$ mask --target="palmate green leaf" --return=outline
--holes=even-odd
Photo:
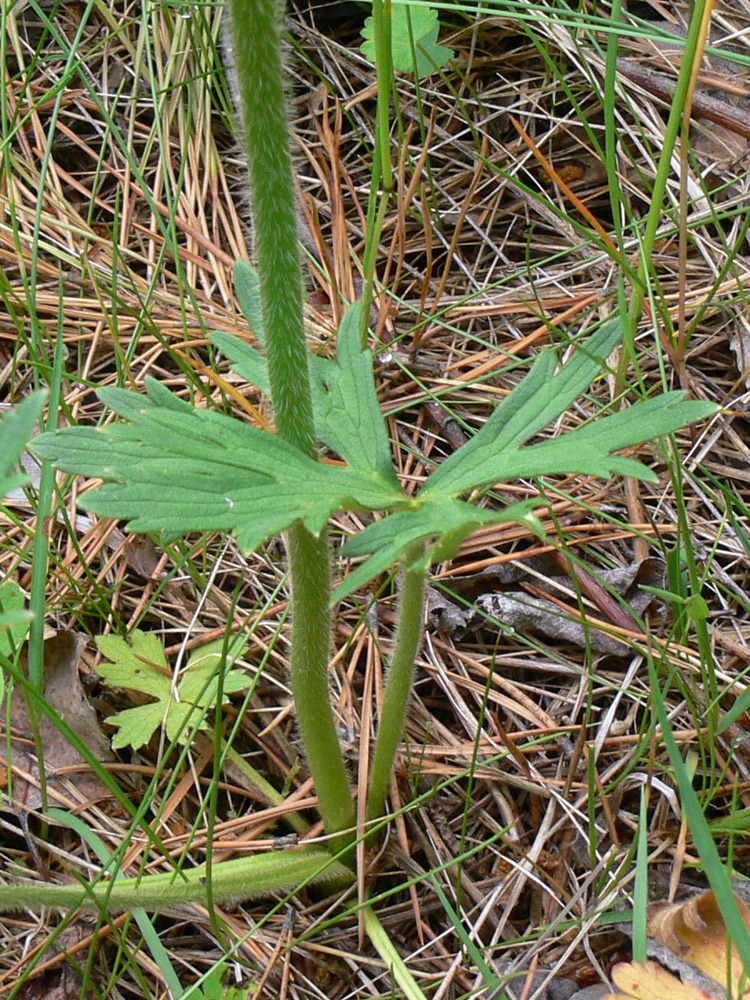
[[[45,391],[37,391],[29,395],[17,406],[9,410],[0,421],[0,501],[16,487],[25,485],[30,478],[24,473],[15,473],[15,468],[41,414],[46,398]]]
[[[232,642],[227,645],[223,639],[218,639],[202,646],[190,655],[187,667],[181,678],[179,689],[180,698],[198,705],[207,706],[213,705],[218,694],[219,670],[223,661],[227,664],[235,663],[247,649],[247,640],[241,636],[236,636]],[[248,678],[242,671],[230,670],[224,673],[223,690],[225,695],[245,690],[248,685]]]
[[[104,516],[129,520],[131,530],[182,533],[191,531],[234,530],[241,547],[247,552],[299,520],[312,532],[319,533],[333,512],[340,509],[385,509],[404,500],[401,490],[359,470],[319,463],[279,438],[220,413],[192,408],[151,378],[146,383],[150,398],[113,387],[99,393],[105,403],[132,423],[115,423],[98,428],[68,428],[35,439],[34,450],[63,470],[106,479],[108,484],[80,499],[81,506]]]
[[[98,673],[109,686],[122,688],[153,696],[157,701],[121,711],[107,720],[118,729],[112,745],[116,749],[130,746],[137,749],[147,743],[160,726],[164,725],[168,738],[172,741],[187,742],[195,728],[205,729],[204,710],[214,706],[218,692],[219,672],[222,668],[223,639],[207,644],[194,652],[181,675],[175,690],[163,646],[156,635],[135,629],[129,642],[122,638],[110,635],[97,637],[97,646],[106,659],[99,664]],[[223,693],[225,698],[230,694],[247,688],[249,681],[242,671],[230,669],[232,663],[241,656],[246,645],[244,641],[234,641],[228,649],[224,663]]]
[[[375,475],[389,488],[400,489],[393,466],[391,452],[375,384],[372,353],[362,348],[360,339],[361,303],[355,303],[346,312],[337,335],[337,362],[310,353],[308,357],[315,428],[318,439],[343,458],[351,468]],[[231,361],[235,370],[268,396],[270,392],[266,360],[260,352],[230,334],[216,332],[211,335],[213,341]],[[259,281],[256,271],[246,262],[240,261],[235,268],[235,284],[243,311],[262,344],[264,340],[260,303]]]
[[[571,359],[555,374],[557,362],[553,352],[547,349],[539,354],[526,376],[494,411],[481,430],[461,448],[444,461],[429,479],[423,492],[457,495],[475,487],[462,484],[478,479],[487,461],[508,451],[514,451],[567,410],[590,386],[623,336],[621,321],[617,319],[605,324],[593,335],[580,345]]]
[[[553,374],[556,363],[552,351],[544,351],[538,356],[528,374],[496,409],[479,433],[446,460],[428,479],[420,496],[442,495],[455,496],[513,478],[564,473],[582,473],[608,477],[615,472],[653,480],[653,474],[642,464],[610,453],[667,433],[716,412],[715,405],[697,401],[686,401],[683,392],[668,393],[596,421],[583,428],[549,441],[524,449],[522,445],[563,413],[591,384],[622,336],[621,320],[617,319],[607,323],[577,348],[572,358]]]
[[[342,555],[356,557],[373,553],[371,557],[352,571],[338,586],[333,595],[333,602],[339,601],[396,563],[409,548],[419,541],[428,543],[427,553],[414,568],[425,569],[431,564],[450,558],[456,553],[462,541],[472,532],[485,525],[521,521],[531,525],[535,533],[542,530],[533,513],[533,508],[543,501],[525,501],[497,510],[483,509],[462,501],[438,496],[430,498],[410,509],[393,513],[372,524],[349,540],[342,549]]]
[[[347,310],[337,334],[337,364],[315,356],[311,358],[311,378],[314,414],[317,431],[321,439],[353,468],[376,473],[384,483],[400,491],[400,485],[393,467],[391,451],[379,402],[374,378],[372,352],[362,348],[360,337],[361,303],[356,303]]]
[[[622,336],[619,321],[606,324],[582,345],[556,375],[554,354],[548,350],[538,357],[527,376],[495,411],[478,435],[445,461],[429,479],[408,508],[378,521],[346,544],[342,554],[352,556],[371,554],[371,558],[355,569],[341,584],[333,597],[338,600],[391,566],[418,541],[428,544],[426,562],[438,562],[454,554],[462,540],[480,525],[505,520],[527,520],[541,530],[527,502],[497,511],[479,510],[456,499],[462,493],[519,478],[576,473],[608,477],[615,473],[655,481],[656,473],[635,459],[612,453],[671,432],[684,425],[715,413],[717,407],[709,403],[686,400],[683,391],[668,393],[596,421],[560,437],[523,448],[526,441],[561,414],[589,386]]]
[[[580,473],[608,478],[615,473],[656,482],[657,475],[646,466],[633,459],[611,453],[666,434],[717,412],[715,404],[700,401],[687,401],[683,391],[673,391],[643,402],[556,438],[528,447],[493,454],[488,450],[481,465],[477,464],[477,452],[471,455],[465,469],[458,465],[454,466],[452,476],[441,480],[437,486],[429,479],[420,496],[459,494],[513,479],[547,475]]]
[[[131,643],[116,635],[99,636],[96,640],[97,648],[110,662],[100,664],[99,674],[110,685],[132,690],[161,699],[167,699],[171,691],[170,670],[163,646],[156,634],[135,629],[131,637]]]

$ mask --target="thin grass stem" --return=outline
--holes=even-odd
[[[697,0],[693,9],[680,71],[666,128],[660,157],[651,197],[651,202],[641,247],[641,257],[638,273],[638,280],[633,287],[626,331],[626,342],[632,363],[640,381],[641,377],[635,349],[635,336],[642,313],[658,228],[660,223],[668,181],[671,171],[671,160],[682,123],[692,74],[692,64],[699,47],[699,43],[707,0]]]
[[[390,101],[393,82],[393,71],[391,35],[392,25],[390,0],[373,0],[372,14],[373,22],[377,80],[376,139],[368,219],[367,236],[364,260],[364,281],[362,323],[360,332],[363,348],[367,342],[367,332],[374,291],[375,267],[380,240],[389,201],[394,189],[394,177],[390,149]]]

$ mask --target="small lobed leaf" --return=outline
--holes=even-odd
[[[225,658],[223,639],[210,643],[193,653],[175,686],[162,644],[156,635],[135,629],[129,642],[117,636],[99,636],[96,644],[106,659],[99,664],[98,673],[107,684],[153,696],[157,701],[123,710],[107,720],[118,729],[113,741],[113,748],[119,749],[129,746],[137,749],[148,742],[160,726],[164,725],[169,741],[186,742],[193,730],[207,727],[203,717],[208,708],[215,706],[218,695],[219,670],[224,670],[223,695],[225,699],[230,694],[248,688],[248,679],[243,672],[229,666],[243,653],[246,643],[239,638],[227,646]]]
[[[401,2],[393,2],[391,9],[392,60],[394,69],[400,72],[414,72],[419,79],[429,76],[456,56],[453,50],[438,43],[439,25],[437,11],[427,6],[405,4]],[[361,47],[363,54],[372,61],[376,61],[373,18],[368,16],[362,33],[366,40]]]
[[[247,646],[247,641],[241,636],[227,646],[222,638],[198,648],[190,657],[179,686],[179,693],[182,700],[201,706],[209,706],[214,704],[218,694],[219,672],[224,667],[224,674],[222,689],[225,696],[245,690],[248,686],[248,677],[243,671],[235,669],[226,669],[226,665],[233,663],[243,655]]]
[[[131,690],[150,695],[162,700],[168,699],[171,693],[171,674],[162,643],[155,634],[136,629],[132,632],[130,641],[115,635],[97,636],[96,646],[106,659],[101,661],[98,667],[98,674],[109,685]]]
[[[112,747],[116,750],[130,747],[138,749],[148,743],[154,734],[165,721],[164,702],[155,702],[124,710],[108,718],[108,723],[118,729],[112,740]]]

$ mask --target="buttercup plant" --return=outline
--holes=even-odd
[[[231,360],[237,371],[271,397],[276,425],[275,435],[214,411],[192,407],[151,378],[146,383],[148,397],[118,388],[103,388],[98,395],[125,421],[100,427],[72,427],[37,438],[33,449],[62,470],[103,479],[106,484],[78,500],[88,511],[129,521],[130,530],[167,532],[234,531],[239,546],[248,553],[276,534],[285,533],[293,600],[291,670],[296,713],[330,848],[279,853],[211,866],[214,899],[237,899],[309,882],[345,883],[355,866],[355,808],[328,692],[332,605],[394,566],[400,571],[400,612],[372,765],[366,812],[369,821],[382,820],[395,755],[402,735],[423,628],[425,583],[431,566],[454,555],[462,540],[481,525],[520,520],[538,528],[532,501],[492,510],[462,499],[514,478],[576,473],[606,477],[616,473],[655,482],[656,474],[638,461],[615,453],[714,414],[715,405],[686,399],[682,391],[665,393],[551,439],[527,444],[588,389],[621,339],[624,330],[618,317],[603,324],[587,339],[579,338],[570,359],[561,367],[553,350],[540,352],[523,380],[497,407],[480,431],[431,474],[415,495],[406,494],[397,477],[376,390],[372,353],[361,343],[362,306],[351,305],[338,332],[336,362],[307,351],[303,315],[303,284],[282,62],[282,5],[276,0],[230,0],[237,77],[243,105],[257,265],[237,264],[236,281],[238,296],[262,351],[226,334],[214,334],[213,341]],[[0,886],[0,906],[90,903],[118,908],[158,907],[166,882],[184,890],[184,899],[196,899],[204,888],[200,875],[180,873],[115,881],[108,889]],[[363,559],[330,594],[331,554],[325,525],[339,510],[382,512],[382,516],[345,544],[343,555]],[[395,973],[408,995],[420,995],[390,952]],[[365,922],[379,949],[388,948],[370,911]],[[345,461],[343,467],[320,460],[321,445]]]

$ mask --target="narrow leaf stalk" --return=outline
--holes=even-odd
[[[227,745],[226,741],[221,737],[221,754],[216,754],[218,760],[220,756],[225,756],[227,761],[231,762],[244,775],[246,779],[271,806],[283,807],[286,801],[283,795],[269,782],[246,760],[231,745]],[[285,814],[284,819],[300,836],[305,836],[309,831],[309,825],[303,817],[297,812],[290,812]],[[209,737],[212,730],[208,730]]]
[[[426,571],[408,568],[403,572],[399,620],[379,722],[377,741],[371,772],[367,808],[367,821],[376,820],[382,815],[396,753],[403,731],[411,693],[416,659],[423,636],[423,620],[426,579]]]
[[[372,13],[374,32],[377,86],[376,135],[370,205],[368,209],[367,242],[365,251],[363,305],[360,335],[363,347],[367,344],[367,332],[374,292],[375,265],[388,205],[395,186],[390,147],[390,103],[393,81],[392,38],[392,9],[391,0],[373,0]]]
[[[425,994],[419,987],[394,945],[390,935],[385,929],[371,906],[365,906],[364,911],[364,917],[365,927],[370,940],[383,961],[386,962],[394,979],[407,1000],[426,1000]]]
[[[626,331],[626,344],[637,374],[639,370],[635,348],[635,337],[642,312],[652,264],[653,254],[667,190],[667,185],[671,170],[671,160],[683,121],[692,74],[693,61],[697,53],[707,0],[697,0],[693,8],[680,71],[674,93],[651,197],[645,232],[641,244],[641,258],[638,270],[638,279],[633,287]]]

